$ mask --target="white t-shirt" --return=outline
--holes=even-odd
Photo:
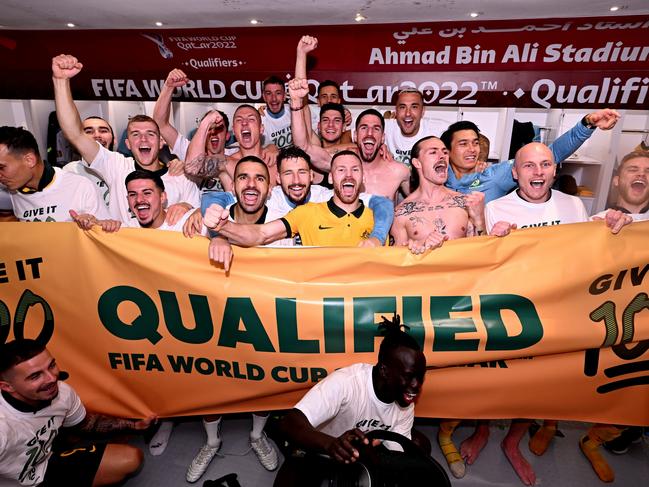
[[[489,233],[496,222],[503,221],[516,224],[518,229],[534,227],[542,227],[562,224],[589,222],[589,216],[582,202],[578,197],[565,194],[559,191],[552,190],[549,201],[541,203],[531,203],[521,198],[515,190],[510,193],[487,204],[485,211],[487,229]]]
[[[180,160],[185,161],[187,152],[190,144],[190,140],[189,140],[182,134],[179,132],[174,145],[172,148],[171,152],[177,156]]]
[[[262,124],[264,127],[264,146],[272,143],[276,145],[279,149],[289,146],[293,144],[291,128],[291,112],[288,106],[284,106],[284,113],[278,118],[273,118],[269,113],[268,108],[262,118]]]
[[[136,169],[134,158],[124,156],[117,152],[110,151],[99,144],[99,150],[95,158],[89,166],[104,178],[110,189],[110,200],[109,209],[111,217],[118,220],[126,226],[135,227],[139,226],[135,217],[129,210],[125,180],[128,175]],[[183,175],[173,176],[165,173],[162,177],[169,206],[181,202],[187,203],[195,208],[200,206],[200,194],[197,185]]]
[[[62,168],[64,172],[69,172],[88,178],[92,183],[96,185],[104,202],[108,207],[109,203],[109,187],[98,173],[79,160],[77,161],[71,161]]]
[[[51,452],[52,443],[57,435],[60,428],[73,426],[78,424],[86,417],[86,411],[79,397],[73,389],[65,383],[59,382],[59,393],[50,405],[36,412],[22,412],[15,409],[0,395],[0,487],[29,486],[35,486],[42,482],[46,471]]]
[[[23,193],[19,191],[10,191],[14,214],[19,220],[38,222],[46,221],[65,222],[73,221],[68,210],[75,210],[78,214],[86,213],[94,215],[99,219],[109,219],[108,211],[95,185],[88,179],[55,167],[55,174],[53,180],[43,190],[32,193]]]
[[[444,120],[428,118],[422,118],[418,132],[411,136],[404,136],[401,131],[396,119],[391,119],[385,120],[385,142],[395,159],[410,166],[410,156],[412,148],[417,141],[422,138],[428,136],[435,136],[439,137],[448,127],[448,122]]]
[[[410,439],[414,417],[414,403],[404,408],[395,402],[388,404],[382,402],[376,396],[373,385],[371,364],[359,363],[337,370],[311,388],[295,406],[304,414],[312,426],[319,431],[334,437],[338,437],[350,429],[359,428],[363,433],[379,429],[398,433]]]

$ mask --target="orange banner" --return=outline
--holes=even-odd
[[[452,241],[425,256],[412,256],[406,249],[308,248],[237,249],[229,276],[208,261],[206,238],[186,239],[179,233],[129,229],[106,235],[98,229],[86,233],[67,223],[0,223],[0,342],[23,336],[44,339],[89,408],[121,416],[143,416],[151,412],[164,416],[291,408],[310,386],[339,367],[358,362],[375,363],[380,338],[375,327],[382,315],[400,314],[424,350],[430,368],[416,410],[418,416],[470,418],[534,417],[649,425],[649,247],[649,223],[636,222],[613,237],[601,222],[517,231],[505,238],[483,237]]]

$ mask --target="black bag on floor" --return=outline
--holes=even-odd
[[[224,476],[214,480],[208,480],[203,483],[203,487],[241,487],[237,477],[237,473],[231,473]]]
[[[448,475],[441,465],[425,453],[410,440],[400,434],[388,431],[376,430],[365,434],[371,445],[362,445],[358,448],[360,456],[356,462],[347,465],[331,461],[331,468],[327,477],[320,482],[321,487],[447,487],[451,485]],[[372,447],[371,444],[373,439],[385,440],[397,443],[403,448],[403,452],[390,450],[382,446]]]

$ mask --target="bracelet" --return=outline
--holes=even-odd
[[[597,127],[588,121],[588,115],[587,115],[583,117],[581,121],[582,125],[589,129],[594,129]]]
[[[299,111],[303,109],[304,107],[304,105],[300,105],[302,106],[296,108],[291,106],[290,105],[290,110],[293,111]]]

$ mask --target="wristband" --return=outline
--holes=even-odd
[[[592,123],[588,121],[588,114],[581,119],[581,121],[582,125],[591,130],[596,128],[596,126],[592,124]]]
[[[299,111],[303,109],[304,107],[304,105],[302,105],[298,107],[294,107],[290,106],[290,110],[293,111]]]

